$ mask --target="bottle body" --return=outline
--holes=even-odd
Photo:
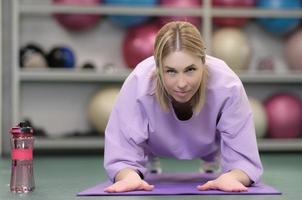
[[[12,160],[11,173],[10,188],[11,192],[22,193],[26,193],[34,190],[35,186],[33,168],[33,152],[34,140],[33,136],[28,136],[16,137],[12,134],[11,141],[11,152]]]

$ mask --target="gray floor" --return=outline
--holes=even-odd
[[[0,200],[16,199],[29,200],[59,200],[82,199],[87,199],[91,200],[98,199],[132,199],[188,199],[192,200],[197,199],[230,199],[234,200],[239,199],[247,199],[251,200],[255,199],[294,200],[301,199],[302,195],[301,193],[302,167],[302,154],[292,154],[261,154],[262,160],[265,170],[263,177],[264,182],[275,187],[284,194],[280,196],[261,195],[247,196],[242,195],[236,196],[232,195],[212,196],[199,195],[197,196],[157,196],[135,197],[76,197],[76,193],[105,180],[106,179],[102,165],[102,156],[43,156],[36,156],[34,163],[36,190],[32,193],[24,195],[13,194],[9,192],[10,167],[11,164],[9,159],[5,158],[0,159]],[[181,171],[189,171],[187,172],[197,171],[199,165],[199,161],[182,161],[170,159],[162,159],[163,170],[172,172]]]

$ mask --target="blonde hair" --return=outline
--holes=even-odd
[[[195,56],[199,56],[203,64],[205,64],[205,50],[204,43],[201,36],[199,31],[195,26],[188,22],[179,21],[175,21],[166,24],[161,28],[157,34],[155,41],[154,50],[154,56],[156,65],[155,84],[155,94],[158,101],[160,105],[164,111],[169,111],[169,95],[166,90],[164,86],[163,79],[163,67],[162,62],[165,57],[171,53],[177,51],[185,51]],[[205,101],[205,96],[206,84],[208,73],[206,66],[202,71],[202,80],[199,88],[192,98],[191,103],[194,115],[195,114],[199,113],[203,106]]]

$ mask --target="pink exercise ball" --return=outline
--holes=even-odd
[[[292,35],[289,38],[286,42],[284,50],[285,57],[290,69],[295,70],[302,70],[302,29],[300,29]]]
[[[160,0],[160,5],[163,7],[168,7],[189,8],[199,7],[202,5],[201,0]],[[200,27],[201,25],[201,19],[200,17],[184,16],[163,16],[159,18],[159,19],[162,24],[164,24],[171,21],[186,21],[191,23],[197,27]]]
[[[213,6],[222,7],[236,7],[247,8],[254,7],[256,3],[256,0],[213,0],[212,2]],[[215,17],[213,20],[214,24],[220,26],[227,26],[240,27],[244,25],[248,22],[249,18],[243,17]]]
[[[144,59],[152,55],[153,55],[153,48],[155,41],[156,35],[160,28],[159,24],[153,23],[148,23],[150,24],[145,24],[141,25],[128,29],[128,30],[123,41],[123,57],[125,62],[129,68],[135,68],[136,65]]]
[[[70,14],[58,13],[53,15],[60,25],[61,25],[65,28],[71,31],[85,31],[95,26],[100,19],[100,15],[96,14]],[[87,6],[98,6],[101,2],[101,0],[52,0],[54,4],[74,5]]]
[[[302,109],[301,100],[297,96],[290,94],[284,93],[280,93],[272,96],[267,99],[264,104],[268,118],[268,135],[272,138],[296,138],[301,134],[302,130]]]

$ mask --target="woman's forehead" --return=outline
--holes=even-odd
[[[170,67],[183,66],[181,67],[186,66],[186,67],[193,64],[197,65],[197,64],[201,63],[201,61],[200,57],[196,56],[184,51],[174,51],[176,52],[172,52],[165,57],[163,59],[163,67],[167,66]]]

